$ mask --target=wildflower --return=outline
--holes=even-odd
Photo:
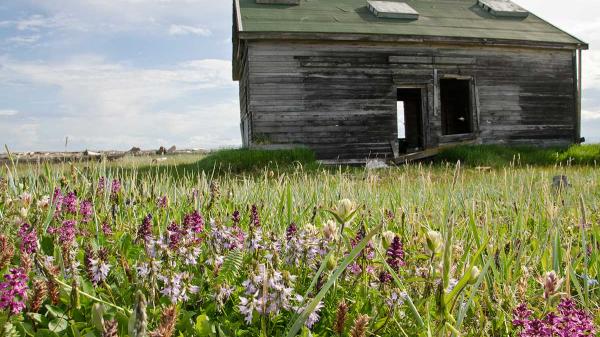
[[[261,225],[259,216],[257,206],[253,204],[251,207],[251,214],[250,223],[251,227],[256,227],[257,229]]]
[[[240,212],[237,210],[235,210],[232,215],[232,220],[234,225],[239,225],[240,219],[241,221]]]
[[[110,270],[111,265],[107,263],[107,258],[106,254],[103,254],[101,249],[98,255],[98,258],[92,259],[90,261],[90,268],[91,280],[94,285],[102,284],[106,279]]]
[[[370,318],[368,315],[365,315],[359,314],[357,318],[355,319],[354,324],[350,332],[350,336],[353,337],[366,337],[367,333],[367,328]]]
[[[74,192],[70,192],[64,197],[63,202],[67,212],[72,214],[76,214],[78,209],[77,206],[78,201],[77,198],[76,194]]]
[[[346,321],[346,316],[348,312],[348,306],[343,298],[342,300],[338,305],[337,311],[336,314],[336,318],[334,322],[333,330],[336,334],[340,336],[343,335],[345,327]]]
[[[397,290],[393,290],[390,295],[390,296],[386,298],[386,303],[390,308],[394,308],[403,305],[405,300],[408,296],[406,292],[402,292]]]
[[[330,241],[334,241],[337,239],[338,235],[338,229],[337,224],[336,222],[332,220],[328,220],[325,224],[323,228],[323,235],[326,240]]]
[[[323,303],[320,301],[310,313],[309,313],[307,318],[305,322],[306,327],[310,329],[319,321],[320,317],[319,315],[320,311],[323,307]],[[299,314],[300,314],[306,310],[306,306],[302,307],[295,307],[295,311]],[[296,299],[299,303],[303,301],[303,297],[297,294]]]
[[[186,215],[183,222],[184,226],[185,229],[190,231],[194,233],[199,233],[203,231],[205,226],[205,223],[203,218],[201,214],[196,210],[196,211]]]
[[[245,321],[249,326],[252,322],[253,316],[254,311],[258,308],[256,308],[256,304],[254,300],[249,300],[248,298],[240,296],[239,299],[240,299],[240,303],[238,307],[240,311],[240,312],[245,318],[244,317]]]
[[[113,179],[111,185],[111,196],[115,199],[118,195],[121,189],[121,184],[120,180],[117,179]]]
[[[458,280],[454,278],[450,278],[448,282],[448,286],[446,290],[445,289],[446,293],[450,293],[455,288],[459,281]]]
[[[382,243],[384,248],[387,249],[392,243],[396,235],[394,232],[390,231],[386,231],[382,233]]]
[[[294,295],[293,283],[296,277],[288,274],[284,276],[280,271],[273,269],[268,269],[264,264],[260,264],[257,271],[248,276],[250,277],[242,283],[245,289],[245,293],[249,297],[240,297],[240,303],[239,307],[240,311],[246,318],[246,323],[251,324],[254,310],[263,316],[276,315],[282,310],[288,310],[292,308],[291,303],[292,296]]]
[[[108,320],[104,322],[103,328],[102,337],[118,337],[118,323],[117,321],[113,319],[114,320]]]
[[[137,234],[136,241],[143,241],[147,243],[148,241],[152,239],[152,215],[148,214],[144,219],[141,225],[139,226]]]
[[[43,302],[47,299],[48,290],[45,282],[41,280],[35,280],[33,284],[33,288],[34,290],[32,299],[30,303],[29,310],[31,312],[37,313],[41,309]]]
[[[338,204],[337,213],[345,222],[349,222],[353,214],[356,210],[356,206],[351,200],[347,199],[341,199]]]
[[[362,269],[358,263],[354,262],[348,266],[349,271],[353,274],[356,275],[360,274],[362,271]]]
[[[575,337],[588,337],[595,336],[595,328],[593,318],[589,314],[582,310],[577,309],[574,302],[569,298],[562,298],[557,307],[557,311],[548,313],[543,319],[539,319],[531,318],[533,312],[524,304],[519,305],[513,312],[513,319],[512,324],[516,327],[520,328],[520,337],[556,336]]]
[[[48,195],[44,195],[38,202],[37,200],[36,206],[43,209],[47,208],[50,202],[50,198]]]
[[[149,337],[171,337],[175,331],[175,326],[177,322],[177,309],[176,305],[171,305],[164,311],[159,325],[155,331],[149,333]]]
[[[431,230],[427,232],[426,239],[426,248],[427,252],[431,255],[436,255],[440,254],[443,248],[443,240],[442,235],[441,233],[436,231]]]
[[[62,193],[60,188],[55,188],[53,195],[52,202],[56,210],[56,213],[59,213],[62,209],[62,208],[64,197]]]
[[[73,220],[66,220],[62,222],[62,227],[53,228],[53,227],[48,228],[49,234],[59,234],[59,242],[64,246],[70,246],[74,241],[76,234],[76,222]]]
[[[405,253],[404,252],[403,245],[398,236],[395,236],[391,244],[386,252],[387,258],[387,262],[394,271],[398,272],[401,266],[405,266],[404,257]]]
[[[87,200],[86,200],[82,202],[81,202],[79,211],[82,217],[82,222],[84,223],[88,223],[91,219],[91,217],[93,213],[93,205],[91,201]]]
[[[158,198],[157,203],[158,208],[167,208],[168,204],[168,200],[166,195],[163,196]]]
[[[31,194],[27,192],[23,192],[19,197],[20,201],[22,202],[23,206],[27,208],[28,207],[31,205],[33,199]]]
[[[4,277],[5,281],[0,283],[0,309],[8,310],[10,314],[15,315],[19,314],[25,307],[25,303],[27,300],[27,292],[28,288],[27,284],[28,278],[23,268],[12,268]]]
[[[111,236],[113,233],[111,226],[107,222],[103,222],[101,226],[103,233],[106,236]]]
[[[98,181],[97,187],[96,190],[96,194],[99,195],[103,194],[105,189],[106,184],[105,177],[103,176],[101,176]]]
[[[55,280],[59,272],[59,268],[53,264],[53,257],[47,256],[43,261],[43,267],[47,274],[46,286],[48,290],[48,294],[52,304],[55,305],[59,303],[60,288],[58,284]]]
[[[136,266],[136,270],[139,278],[144,279],[148,277],[148,276],[152,274],[154,275],[158,274],[161,269],[161,262],[158,260],[152,260],[148,263],[140,263]]]
[[[556,294],[564,281],[564,279],[558,277],[555,271],[550,271],[545,273],[543,277],[542,277],[537,281],[544,287],[544,299],[548,299]]]
[[[286,238],[288,242],[292,239],[297,232],[298,230],[298,229],[296,225],[297,224],[291,223],[286,230]]]
[[[365,247],[360,253],[358,256],[359,258],[362,257],[366,258],[367,260],[371,260],[374,258],[375,254],[372,243],[369,241]],[[357,246],[365,237],[366,235],[365,228],[361,227],[354,238],[351,241],[351,247],[353,248]]]
[[[188,273],[175,273],[171,276],[158,275],[158,279],[164,283],[164,285],[160,292],[163,295],[170,299],[170,301],[174,304],[179,302],[186,301],[189,299],[188,293],[194,293],[198,291],[197,287],[191,286],[188,281],[189,277]]]
[[[219,305],[219,306],[223,306],[224,304],[231,296],[233,294],[234,288],[227,284],[220,284],[217,286],[217,290],[216,294],[215,299]]]
[[[0,270],[4,269],[10,262],[14,254],[14,250],[13,246],[8,240],[6,236],[2,235],[0,235]]]
[[[37,233],[35,229],[31,225],[27,223],[23,223],[18,233],[21,239],[21,243],[20,248],[21,252],[27,254],[32,254],[36,252],[38,248]]]
[[[305,262],[310,268],[316,268],[318,264],[319,258],[324,256],[327,252],[327,248],[318,236],[318,230],[313,226],[308,224],[299,231],[294,223],[288,229],[286,236],[288,239],[285,245],[286,263],[298,265]]]

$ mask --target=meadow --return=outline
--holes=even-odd
[[[545,153],[498,149],[498,156],[482,162],[473,150],[458,149],[443,155],[439,162],[407,165],[383,170],[320,167],[307,151],[274,153],[228,151],[199,160],[158,166],[93,163],[27,166],[7,165],[0,174],[0,336],[200,336],[512,336],[594,336],[600,320],[600,209],[600,171],[595,164],[597,147],[563,151],[586,154],[579,157],[552,152]],[[564,175],[569,182],[555,184],[556,175]]]

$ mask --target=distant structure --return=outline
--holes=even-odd
[[[239,81],[242,138],[245,147],[280,148],[308,145],[322,159],[400,158],[407,153],[419,153],[453,144],[470,143],[526,144],[544,146],[580,143],[581,79],[581,50],[588,49],[588,45],[515,4],[505,0],[417,0],[395,1],[351,0],[234,0],[233,40],[233,79]]]

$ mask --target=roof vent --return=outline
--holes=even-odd
[[[301,0],[256,0],[256,3],[259,4],[280,4],[295,5],[299,5],[300,1]]]
[[[495,16],[500,17],[525,18],[529,15],[529,12],[523,8],[509,0],[477,0],[480,7],[489,12]]]
[[[369,10],[376,16],[380,18],[394,18],[415,20],[419,18],[419,13],[407,4],[403,2],[385,1],[380,1],[371,0],[367,1]]]

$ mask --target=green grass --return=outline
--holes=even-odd
[[[512,147],[499,145],[487,145],[461,146],[445,149],[436,159],[437,162],[455,162],[460,161],[468,165],[475,166],[484,166],[499,167],[513,165],[551,166],[559,164],[569,165],[597,165],[600,161],[600,144],[593,144],[589,145],[576,145],[566,148],[542,148],[527,146],[516,146]]]
[[[158,171],[159,173],[166,172],[179,176],[204,173],[208,175],[236,174],[251,173],[266,170],[288,171],[301,167],[306,170],[310,170],[318,167],[314,154],[311,150],[303,148],[286,150],[261,150],[239,149],[227,149],[215,151],[210,153],[198,161],[190,163],[163,166],[156,168],[148,166],[142,168],[140,173],[144,173]]]
[[[340,301],[350,304],[346,332],[360,313],[370,315],[369,336],[451,336],[450,326],[465,336],[516,336],[519,331],[512,326],[512,310],[521,303],[527,303],[537,318],[554,309],[559,298],[543,298],[544,288],[537,281],[553,269],[564,282],[556,291],[570,296],[600,323],[600,287],[584,280],[600,279],[600,169],[585,165],[559,166],[552,164],[572,156],[582,163],[596,157],[597,146],[579,146],[557,152],[555,162],[551,150],[492,147],[455,148],[456,159],[498,164],[499,169],[481,170],[450,164],[411,164],[383,170],[317,170],[310,150],[276,151],[223,150],[191,163],[172,164],[140,170],[140,166],[117,168],[105,163],[48,166],[24,171],[18,166],[6,166],[0,173],[0,232],[14,243],[16,254],[9,267],[20,266],[18,224],[27,220],[41,235],[42,252],[60,262],[65,260],[56,238],[46,232],[47,226],[58,227],[64,219],[78,219],[79,215],[64,214],[57,218],[52,209],[37,205],[45,196],[53,196],[55,186],[66,192],[76,191],[79,198],[94,202],[94,216],[89,223],[78,223],[80,230],[74,256],[79,264],[81,290],[109,304],[103,319],[117,319],[121,335],[126,335],[129,311],[134,309],[133,296],[138,289],[156,300],[148,302],[148,326],[154,331],[170,301],[159,295],[164,283],[136,277],[136,265],[154,258],[134,238],[145,215],[153,214],[153,233],[159,237],[173,221],[180,223],[194,209],[202,213],[207,222],[198,267],[164,263],[160,273],[188,272],[202,292],[190,295],[190,301],[178,304],[179,320],[176,329],[186,336],[208,337],[198,325],[234,332],[226,336],[283,336],[298,319],[293,309],[262,319],[258,315],[247,325],[238,307],[245,295],[243,285],[259,262],[296,277],[295,292],[308,295],[307,304],[323,301],[319,322],[312,328],[314,336],[330,336]],[[292,222],[321,236],[343,197],[354,201],[353,213],[338,226],[340,236],[330,258],[318,257],[316,261],[287,262],[287,251],[274,245],[267,251],[250,252],[243,249],[230,259],[231,276],[215,277],[224,271],[208,262],[225,254],[209,234],[214,226],[231,226],[231,216],[237,209],[241,214],[240,228],[250,234],[252,205],[257,205],[265,246],[275,237],[285,246],[288,225]],[[76,333],[61,329],[60,336],[101,335],[89,319],[95,299],[81,295],[80,310],[67,284],[56,307],[47,300],[39,315],[7,316],[0,309],[0,327],[5,320],[24,332],[36,328],[43,332],[29,335],[59,336],[48,331],[51,325],[55,328],[62,322],[81,330]],[[108,249],[111,269],[105,284],[93,287],[86,276],[83,250],[87,244]],[[378,274],[387,269],[385,239],[380,231],[388,231],[402,239],[406,263],[386,285],[379,285]],[[363,228],[376,254],[373,261],[359,255],[358,263],[375,268],[375,273],[353,276],[343,270],[366,241],[354,247],[352,241]],[[221,309],[215,306],[214,292],[225,279],[236,291]],[[98,193],[97,186],[100,177],[121,180],[123,190],[114,198],[109,187]],[[387,303],[392,291],[404,292],[411,297],[391,310]],[[560,191],[552,187],[552,177],[561,174],[568,176],[571,186]],[[431,231],[438,231],[443,249],[431,254],[428,241]],[[115,233],[107,237],[98,230],[105,220]],[[474,266],[481,271],[477,279],[465,279]],[[45,279],[34,266],[29,274],[32,279]],[[443,293],[450,281],[459,282],[452,292]],[[166,195],[168,207],[158,207],[157,200]],[[59,275],[60,281],[71,285],[63,269]],[[520,154],[519,165],[508,165],[516,155]],[[163,255],[164,259],[178,260],[178,255]],[[28,192],[31,202],[21,197]],[[542,163],[538,167],[523,163]],[[212,171],[226,174],[211,176]],[[313,288],[320,281],[319,292]]]

